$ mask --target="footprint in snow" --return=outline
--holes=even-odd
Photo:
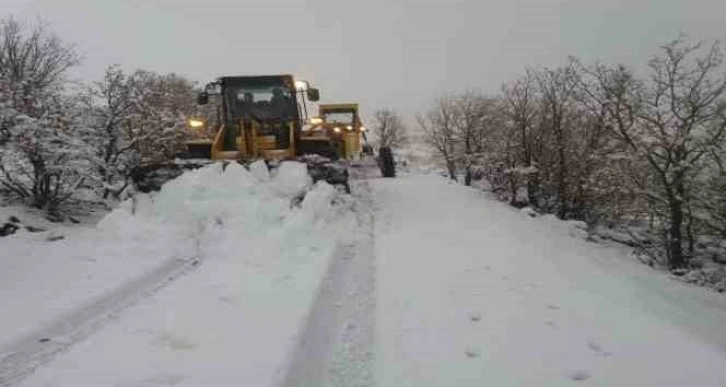
[[[172,374],[161,374],[163,375],[158,375],[147,378],[141,381],[141,386],[147,387],[166,386],[176,386],[180,384],[184,378],[182,375]]]
[[[478,348],[472,347],[467,347],[467,348],[465,351],[466,356],[469,358],[478,358],[480,355],[480,351]]]
[[[559,305],[553,304],[547,304],[544,306],[548,309],[553,310],[559,310],[561,309]]]
[[[185,338],[174,334],[169,332],[162,332],[156,336],[155,343],[158,345],[177,351],[182,351],[191,350],[195,348],[196,344]]]
[[[603,357],[607,357],[611,356],[611,353],[603,350],[600,344],[597,343],[593,341],[591,341],[587,343],[588,348],[592,351],[598,355]]]
[[[478,322],[481,320],[481,316],[479,313],[473,312],[469,314],[469,319],[473,322]]]
[[[553,329],[559,329],[559,326],[555,321],[549,320],[545,322],[545,325]]]
[[[571,380],[581,382],[579,381],[584,381],[590,378],[591,376],[589,372],[585,370],[579,370],[570,374],[570,378]]]

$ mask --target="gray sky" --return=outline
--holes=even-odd
[[[322,100],[329,102],[360,102],[366,114],[380,107],[391,107],[409,116],[423,110],[439,94],[471,87],[496,92],[502,82],[517,77],[528,66],[557,66],[572,54],[588,61],[598,58],[641,66],[661,45],[683,31],[697,38],[718,38],[726,41],[726,0],[359,0],[355,1],[309,0],[2,0],[3,17],[10,15],[25,20],[39,17],[51,23],[51,28],[67,41],[74,42],[85,59],[73,75],[85,80],[99,80],[107,64],[118,63],[128,70],[142,68],[163,72],[177,72],[201,83],[222,75],[289,73],[309,80],[321,89]]]

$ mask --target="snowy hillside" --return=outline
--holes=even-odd
[[[629,259],[622,250],[585,242],[584,232],[576,226],[550,217],[532,218],[504,204],[486,198],[481,192],[454,184],[439,176],[413,176],[375,183],[374,197],[380,208],[376,218],[377,308],[377,386],[562,386],[582,384],[592,386],[726,386],[726,334],[722,328],[726,322],[726,300],[718,294],[681,284]]]

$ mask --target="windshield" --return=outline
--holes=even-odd
[[[296,117],[297,108],[292,90],[284,86],[275,84],[269,85],[237,85],[227,86],[225,91],[228,110],[228,119],[232,121],[247,117],[255,118],[259,121],[266,121],[285,120]]]
[[[329,123],[352,124],[354,123],[354,116],[353,112],[325,112],[324,115],[324,120]]]

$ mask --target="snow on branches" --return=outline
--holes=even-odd
[[[92,188],[104,198],[116,198],[127,188],[129,176],[136,167],[173,158],[186,136],[185,118],[195,110],[192,82],[173,74],[159,74],[142,70],[127,75],[117,66],[108,67],[103,79],[78,92],[65,78],[67,70],[78,63],[78,57],[73,48],[48,31],[44,25],[30,26],[9,19],[0,23],[0,193],[5,196],[18,198],[36,207],[54,212],[81,188]]]
[[[726,157],[726,71],[721,45],[690,42],[680,38],[663,46],[660,54],[650,60],[648,77],[640,78],[625,66],[583,65],[573,58],[568,65],[559,68],[530,69],[519,79],[505,84],[500,95],[485,98],[476,92],[469,91],[440,98],[417,120],[431,147],[437,152],[453,180],[463,173],[467,184],[479,177],[487,178],[491,190],[502,199],[518,205],[526,202],[540,211],[556,213],[560,218],[572,218],[596,222],[636,222],[646,220],[663,236],[668,265],[673,269],[687,267],[697,235],[726,235],[726,175],[724,168]]]

